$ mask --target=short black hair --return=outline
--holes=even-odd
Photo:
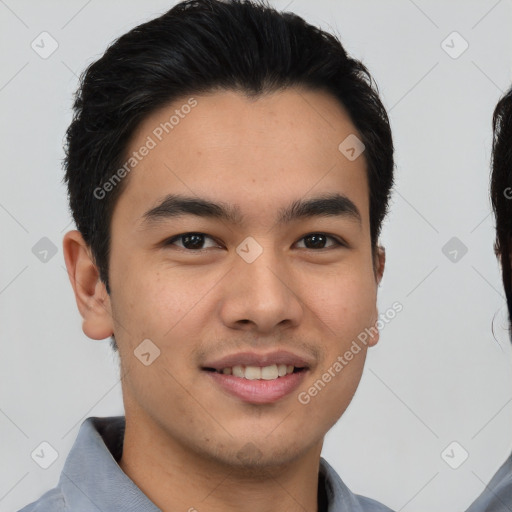
[[[512,311],[511,254],[512,220],[512,86],[509,91],[500,99],[494,111],[493,118],[493,137],[492,160],[491,191],[491,199],[496,222],[495,252],[499,259],[502,272],[502,278],[508,307],[509,321],[512,325]]]
[[[150,114],[163,106],[188,95],[227,90],[241,92],[252,98],[295,86],[328,92],[345,107],[364,145],[369,187],[370,221],[372,249],[376,249],[383,219],[386,215],[393,181],[394,164],[392,136],[387,113],[379,97],[377,86],[364,64],[347,55],[339,38],[309,24],[293,13],[277,11],[263,0],[187,0],[177,4],[163,15],[136,27],[113,42],[99,59],[91,64],[82,74],[73,107],[73,118],[66,134],[64,166],[71,212],[77,228],[90,248],[102,281],[109,295],[108,265],[110,249],[110,226],[114,206],[127,183],[127,177],[109,189],[109,194],[97,194],[126,162],[129,141],[138,125]]]

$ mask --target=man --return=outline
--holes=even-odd
[[[180,3],[165,14],[122,35],[83,75],[74,107],[74,118],[67,132],[66,173],[71,209],[78,229],[66,233],[63,244],[65,260],[87,337],[111,340],[119,354],[125,417],[86,419],[66,462],[58,486],[23,511],[242,511],[389,511],[384,505],[352,493],[321,455],[324,436],[346,410],[359,384],[368,347],[378,342],[376,297],[386,258],[378,240],[393,181],[393,146],[387,115],[364,65],[348,57],[337,39],[290,13],[279,13],[267,5],[236,1],[194,0]]]
[[[512,334],[512,275],[511,271],[512,251],[511,241],[512,237],[512,87],[499,102],[495,109],[493,117],[493,140],[492,163],[491,194],[493,208],[496,219],[496,234],[495,251],[499,259],[502,271],[502,278],[507,301],[510,330]],[[492,479],[484,491],[470,507],[467,512],[510,512],[512,508],[512,456],[511,454]]]

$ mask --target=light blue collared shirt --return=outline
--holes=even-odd
[[[512,508],[512,455],[510,455],[494,476],[481,495],[472,503],[467,512],[511,512]]]
[[[66,460],[57,487],[47,492],[38,500],[24,507],[20,512],[157,512],[161,511],[136,485],[121,469],[117,461],[121,458],[124,435],[125,416],[103,418],[95,417],[87,418],[81,425],[77,438]],[[335,471],[325,460],[321,457],[319,476],[319,496],[325,496],[327,503],[326,512],[392,512],[389,508],[373,500],[353,494],[345,485]]]

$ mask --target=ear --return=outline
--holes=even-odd
[[[66,233],[63,239],[63,252],[68,274],[75,296],[78,308],[83,319],[82,328],[85,335],[92,339],[101,340],[110,337],[113,333],[113,325],[110,298],[103,283],[100,279],[98,270],[94,262],[90,248],[85,242],[80,232],[75,229]]]
[[[383,275],[385,267],[386,256],[385,252],[385,248],[382,246],[378,246],[375,255],[374,266],[377,285],[380,285]]]
[[[375,252],[374,261],[374,270],[376,282],[377,286],[379,286],[383,276],[385,265],[386,256],[385,253],[385,248],[381,246],[378,246]],[[368,347],[375,346],[379,340],[380,336],[380,332],[378,331],[377,324],[379,318],[377,308],[375,305],[375,317],[373,325],[371,326],[369,330],[371,334],[370,335],[367,342]]]

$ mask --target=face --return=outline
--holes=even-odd
[[[110,297],[100,290],[105,308],[83,308],[85,334],[99,340],[115,333],[121,361],[126,416],[152,425],[170,442],[190,452],[229,465],[275,465],[288,462],[312,449],[320,450],[324,435],[345,411],[360,381],[367,347],[377,342],[377,334],[338,370],[332,370],[359,335],[377,321],[376,295],[384,264],[382,253],[372,256],[369,223],[369,195],[364,155],[349,160],[337,147],[356,130],[342,106],[328,93],[289,89],[254,100],[230,91],[194,96],[194,108],[182,108],[191,99],[185,98],[146,117],[129,144],[128,156],[146,145],[151,147],[126,178],[126,187],[115,206],[111,224]],[[168,133],[161,126],[178,110],[181,114]],[[179,202],[181,196],[218,205]],[[331,379],[322,378],[331,369]],[[308,393],[317,381],[317,390]]]

